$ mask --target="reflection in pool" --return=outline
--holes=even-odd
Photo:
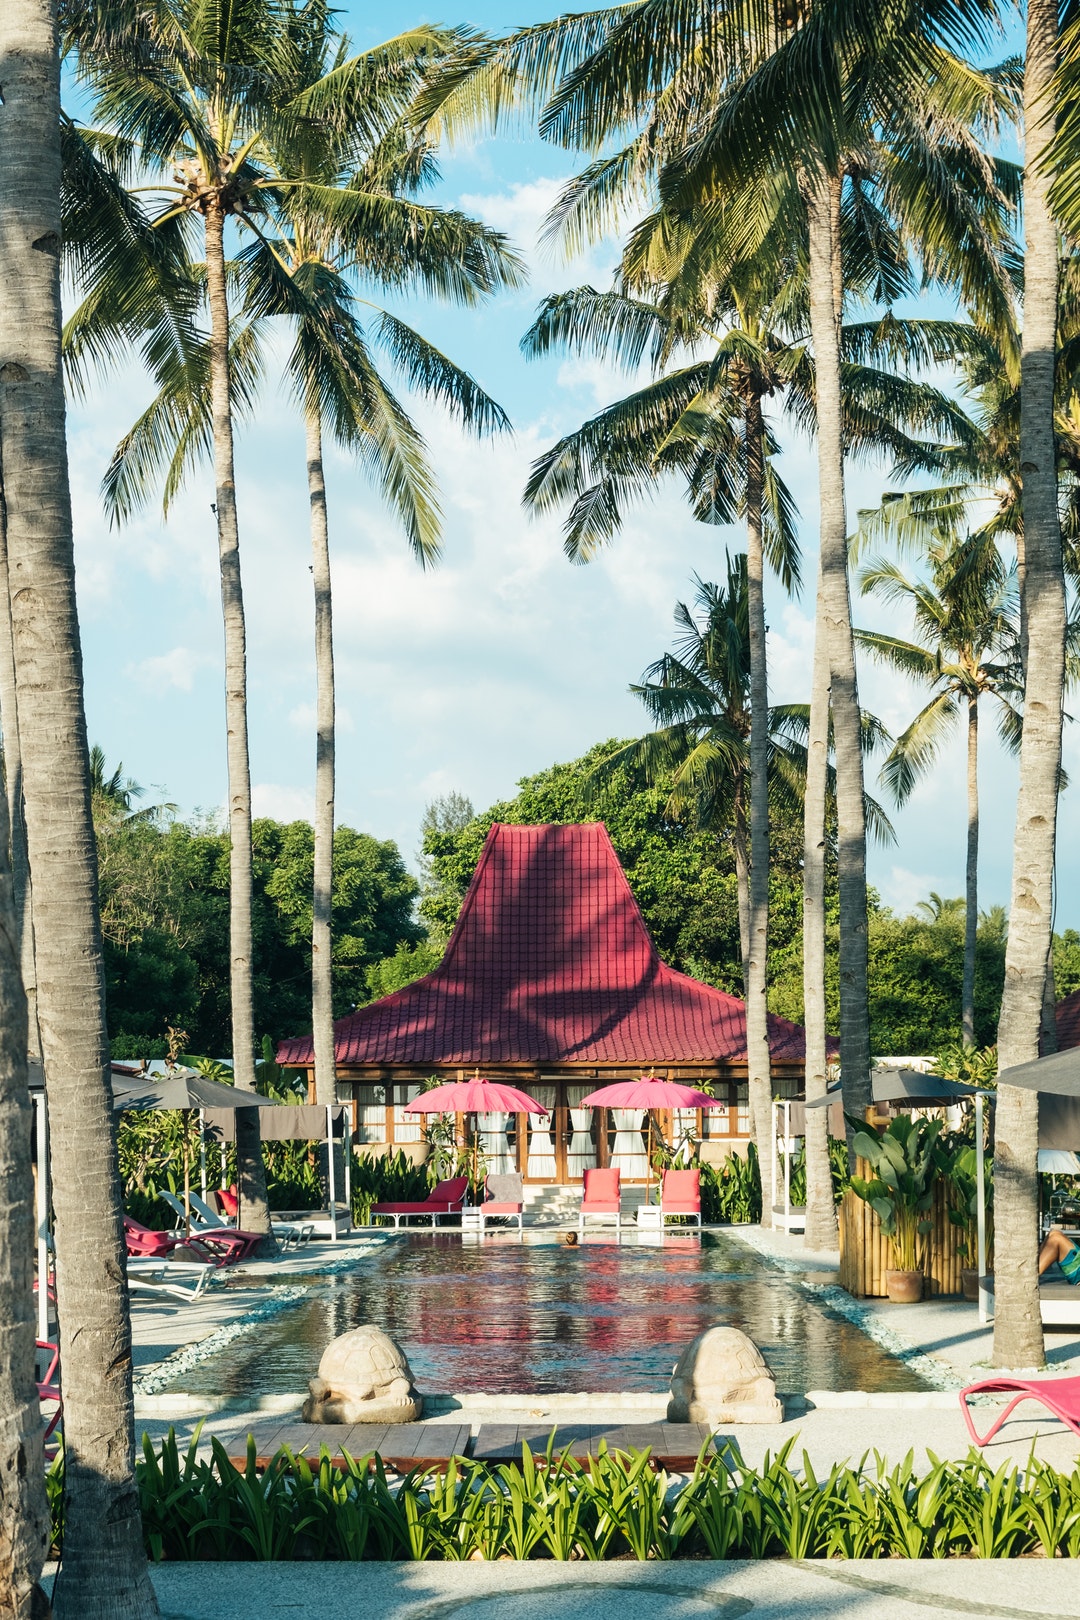
[[[329,1340],[362,1322],[376,1322],[402,1343],[422,1391],[542,1393],[663,1390],[680,1350],[698,1333],[717,1323],[742,1328],[760,1346],[782,1392],[800,1393],[810,1389],[921,1390],[931,1386],[846,1319],[817,1303],[788,1275],[768,1265],[739,1241],[717,1234],[666,1236],[661,1246],[639,1246],[636,1239],[590,1234],[576,1250],[565,1247],[552,1234],[498,1235],[470,1241],[448,1231],[404,1234],[354,1270],[318,1278],[309,1298],[233,1342],[225,1351],[177,1377],[177,1389],[236,1396],[304,1390]]]

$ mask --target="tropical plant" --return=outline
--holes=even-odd
[[[978,1211],[979,1193],[977,1173],[977,1151],[973,1144],[965,1142],[943,1156],[941,1174],[946,1184],[946,1205],[948,1220],[958,1231],[957,1250],[971,1268],[976,1262],[978,1249]],[[993,1271],[993,1242],[994,1238],[992,1165],[986,1164],[984,1186],[986,1265],[987,1272]]]
[[[882,1234],[890,1239],[896,1269],[910,1271],[920,1268],[922,1256],[922,1241],[930,1229],[929,1213],[940,1165],[935,1143],[943,1128],[943,1121],[918,1119],[904,1113],[891,1120],[881,1133],[870,1133],[860,1124],[851,1141],[856,1156],[866,1160],[875,1174],[869,1179],[852,1174],[849,1183],[858,1196],[867,1202],[880,1219]]]
[[[883,632],[855,631],[857,644],[886,666],[930,689],[930,699],[896,740],[884,762],[880,776],[897,804],[902,805],[933,763],[959,715],[964,714],[967,748],[967,833],[964,956],[961,1023],[964,1041],[975,1044],[975,978],[978,913],[978,860],[979,826],[978,749],[980,700],[996,700],[1000,732],[1014,750],[1020,738],[1022,678],[1014,569],[1007,568],[991,536],[968,536],[954,545],[948,537],[932,543],[927,555],[930,579],[909,579],[895,562],[878,556],[863,569],[859,581],[862,592],[913,612],[915,640]]]
[[[54,6],[15,0],[0,15],[0,47],[6,64],[0,170],[6,222],[0,237],[0,403],[7,558],[11,583],[11,618],[0,614],[0,635],[11,625],[27,843],[35,883],[34,927],[43,1054],[50,1114],[57,1294],[68,1450],[65,1496],[69,1558],[52,1602],[56,1615],[154,1617],[158,1606],[147,1574],[133,1475],[130,1327],[124,1283],[122,1209],[115,1157],[80,641],[75,586],[61,351],[60,71]],[[29,1433],[21,1455],[6,1449],[26,1517],[6,1552],[24,1610],[41,1565],[39,1470],[32,1466],[38,1444]],[[26,1059],[25,1012],[16,964],[7,960],[4,981],[4,1083],[17,1110],[19,1072]],[[11,1386],[5,1412],[32,1417],[28,1292],[12,1300]],[[26,1265],[27,1236],[2,1248],[5,1283],[13,1283]],[[12,1203],[27,1195],[28,1171],[14,1185]],[[5,1108],[25,1145],[23,1115]]]

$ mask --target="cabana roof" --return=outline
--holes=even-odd
[[[497,823],[491,828],[443,960],[432,974],[336,1022],[336,1059],[343,1067],[486,1066],[501,1064],[597,1065],[745,1064],[745,1008],[740,1000],[673,970],[660,959],[603,824],[522,826]],[[803,1030],[784,1019],[770,1016],[770,1047],[775,1061],[801,1065],[805,1054]],[[310,1035],[282,1042],[278,1062],[307,1067],[314,1062]]]
[[[1080,1046],[1080,989],[1068,995],[1058,1002],[1056,1008],[1057,1050],[1066,1050]]]

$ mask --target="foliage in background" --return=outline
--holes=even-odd
[[[183,1454],[172,1431],[156,1450],[146,1437],[136,1473],[147,1553],[154,1561],[391,1561],[670,1559],[1017,1557],[1080,1556],[1080,1464],[1067,1474],[1031,1455],[1021,1469],[1007,1462],[998,1468],[973,1449],[963,1460],[934,1460],[923,1474],[916,1471],[913,1453],[892,1467],[878,1455],[872,1467],[836,1464],[819,1478],[804,1452],[801,1470],[791,1465],[794,1438],[756,1469],[746,1464],[732,1441],[719,1456],[702,1455],[688,1483],[673,1490],[666,1472],[652,1470],[647,1452],[600,1453],[588,1468],[565,1455],[536,1461],[525,1446],[520,1467],[456,1460],[443,1475],[416,1470],[392,1490],[378,1455],[332,1464],[327,1449],[310,1461],[283,1448],[260,1474],[252,1438],[245,1468],[234,1467],[219,1439],[212,1439],[210,1458],[198,1458],[198,1431]],[[56,1549],[62,1547],[62,1456],[49,1474]]]
[[[229,1054],[228,835],[214,823],[114,815],[96,818],[106,970],[109,1029],[114,1058],[164,1056],[166,1024],[182,1024],[196,1050]],[[253,825],[255,992],[256,1025],[276,1039],[310,1030],[312,830],[307,822],[280,823],[261,817]],[[368,998],[367,970],[399,948],[417,946],[424,935],[412,911],[419,886],[406,870],[396,845],[343,827],[334,834],[334,998],[337,1017]]]
[[[372,1205],[379,1202],[407,1202],[424,1200],[434,1184],[434,1179],[426,1165],[416,1166],[400,1149],[394,1154],[354,1156],[352,1175],[353,1222],[358,1226],[371,1225],[370,1210]]]
[[[415,945],[401,944],[392,956],[384,958],[369,968],[366,976],[368,999],[373,1000],[391,994],[433,971],[442,959],[444,946],[432,940],[425,940]]]
[[[762,1195],[760,1168],[757,1150],[753,1142],[748,1142],[745,1157],[730,1154],[720,1167],[700,1164],[701,1178],[700,1187],[702,1220],[704,1224],[751,1224],[761,1221]]]
[[[849,1183],[849,1166],[846,1140],[839,1140],[831,1137],[827,1140],[833,1191],[834,1203],[839,1204]],[[794,1208],[805,1208],[806,1198],[806,1167],[805,1140],[801,1140],[797,1151],[793,1156],[790,1181],[790,1193],[791,1203]]]
[[[951,1080],[989,1088],[996,1087],[997,1071],[997,1046],[991,1045],[982,1048],[965,1046],[962,1041],[957,1041],[939,1050],[929,1072]]]

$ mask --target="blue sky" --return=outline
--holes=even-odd
[[[330,454],[329,491],[334,570],[339,706],[339,818],[376,836],[394,838],[412,862],[425,801],[452,788],[469,795],[478,809],[513,793],[517,778],[578,755],[600,738],[639,734],[644,713],[626,688],[670,643],[673,606],[691,593],[691,574],[716,577],[739,532],[693,525],[675,488],[630,514],[619,538],[588,567],[571,567],[562,554],[558,519],[535,522],[522,513],[519,495],[532,458],[613,396],[623,381],[597,362],[525,362],[517,346],[540,297],[561,286],[607,283],[616,255],[611,242],[568,266],[538,252],[536,231],[573,159],[537,140],[499,138],[444,156],[440,196],[506,231],[530,260],[531,284],[474,312],[415,304],[409,312],[421,329],[471,370],[511,413],[515,436],[487,445],[472,444],[439,414],[419,409],[441,483],[445,522],[445,560],[426,574],[416,566],[379,499],[348,459]],[[189,811],[214,811],[226,800],[221,639],[211,469],[199,469],[165,525],[152,510],[117,533],[103,519],[97,486],[111,449],[148,397],[135,370],[72,405],[70,438],[89,730],[110,761]],[[238,489],[250,656],[251,753],[256,812],[288,818],[310,814],[314,763],[312,621],[302,428],[272,371],[256,414],[238,438]],[[962,748],[958,740],[895,822],[899,842],[871,854],[870,877],[887,901],[904,911],[933,890],[952,895],[962,891],[965,820]],[[981,868],[983,904],[1008,900],[1015,773],[986,726],[981,778],[985,810]],[[769,597],[771,695],[779,702],[806,698],[812,648],[811,603],[787,599],[774,581]],[[801,511],[807,579],[814,578],[816,510],[814,447],[789,433],[782,464]],[[918,694],[869,665],[862,674],[862,698],[895,732],[912,717]],[[348,31],[364,46],[426,16],[374,2],[342,8]],[[1069,838],[1074,788],[1063,801],[1057,926],[1080,925],[1076,896],[1080,857]],[[849,510],[876,503],[889,481],[887,467],[850,467]],[[529,18],[472,0],[463,20],[495,31]],[[866,602],[855,602],[858,621],[908,630]],[[1080,751],[1071,733],[1065,745],[1074,781],[1080,773]]]

